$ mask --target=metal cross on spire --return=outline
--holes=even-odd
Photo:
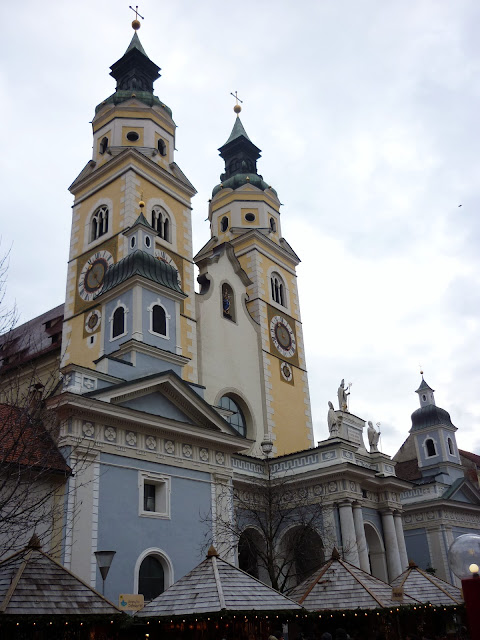
[[[242,103],[243,105],[243,101],[238,97],[238,93],[236,90],[235,93],[231,92],[231,95],[235,98],[236,102],[236,103],[233,109],[236,114],[238,115],[241,111],[242,108],[241,107],[239,103]]]
[[[139,16],[143,21],[144,17],[138,12],[138,5],[136,5],[135,10],[130,4],[129,8],[133,11],[135,12],[135,18],[132,22],[132,27],[135,31],[139,29],[141,25],[140,21],[138,20]]]

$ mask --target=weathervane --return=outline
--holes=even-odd
[[[238,115],[241,111],[242,109],[239,103],[242,103],[243,105],[243,101],[242,100],[238,98],[238,93],[236,90],[234,94],[232,91],[230,95],[231,95],[235,98],[236,102],[236,104],[233,109],[236,114]]]
[[[138,12],[138,5],[136,5],[135,10],[130,4],[129,8],[135,13],[135,18],[132,22],[132,28],[136,31],[140,28],[141,24],[139,20],[138,21],[139,16],[143,21],[144,17]]]

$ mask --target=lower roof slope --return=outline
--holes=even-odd
[[[3,615],[50,615],[79,615],[83,616],[96,615],[110,616],[124,614],[105,598],[40,549],[38,538],[34,535],[27,548],[16,553],[0,562],[0,620]]]
[[[392,586],[403,587],[404,591],[422,603],[430,603],[436,605],[450,605],[463,604],[463,599],[459,588],[450,584],[435,576],[420,569],[414,562],[410,562],[409,567],[392,582]]]
[[[151,617],[185,615],[192,615],[217,612],[224,610],[233,611],[298,611],[302,608],[293,601],[219,557],[215,549],[211,547],[205,560],[190,572],[148,604],[138,613],[136,617]]]
[[[416,600],[405,593],[402,603],[397,600],[392,600],[392,587],[381,580],[367,573],[350,563],[340,559],[338,551],[334,549],[330,560],[325,563],[319,570],[296,587],[289,595],[306,609],[312,611],[337,610],[374,609],[381,607],[397,607],[402,604],[418,604]]]

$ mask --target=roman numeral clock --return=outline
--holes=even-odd
[[[279,313],[278,310],[269,307],[268,312],[269,331],[271,348],[271,353],[279,358],[280,362],[279,364],[281,377],[284,381],[293,384],[293,370],[292,366],[298,366],[298,357],[295,324],[294,320],[289,317]]]

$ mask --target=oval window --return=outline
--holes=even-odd
[[[136,243],[136,237],[134,236],[132,236],[130,241],[130,245],[132,249],[135,247]]]
[[[139,135],[138,133],[134,131],[131,131],[127,133],[126,137],[128,141],[134,142],[139,140]]]
[[[144,240],[146,248],[150,248],[151,244],[151,240],[149,236],[145,236]]]
[[[255,219],[255,215],[252,213],[248,213],[245,215],[245,219],[249,222],[253,222]]]

